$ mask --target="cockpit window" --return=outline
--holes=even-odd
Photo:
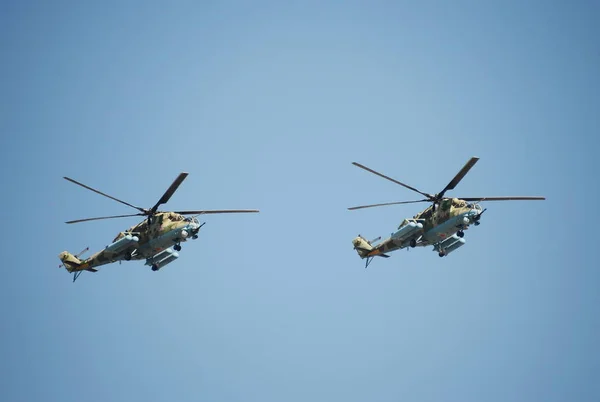
[[[173,213],[172,212],[169,216],[170,220],[175,221],[180,221],[184,220],[184,217],[181,215]]]
[[[453,199],[453,201],[452,203],[454,207],[465,207],[467,205],[465,201],[463,200],[457,199]]]
[[[429,207],[421,213],[414,216],[415,219],[427,219],[431,217],[433,212],[432,208],[430,207]]]

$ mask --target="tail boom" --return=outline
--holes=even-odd
[[[86,270],[92,272],[97,272],[97,270],[90,267],[86,261],[82,261],[77,257],[67,251],[64,251],[59,254],[59,258],[63,264],[59,267],[63,267],[70,273],[77,272]]]

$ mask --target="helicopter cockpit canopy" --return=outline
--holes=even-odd
[[[188,217],[184,219],[186,220],[185,221],[194,223],[199,224],[199,222],[196,217]]]
[[[172,221],[182,221],[186,218],[184,216],[176,213],[169,213],[168,218]]]
[[[425,209],[425,210],[418,214],[413,217],[415,219],[428,219],[432,216],[433,212],[433,208],[434,207],[430,206]]]
[[[460,199],[454,198],[452,200],[452,206],[455,207],[460,208],[468,206],[466,202],[466,201]]]

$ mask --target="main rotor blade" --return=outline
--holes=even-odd
[[[431,201],[427,199],[423,199],[423,200],[410,201],[396,202],[384,203],[378,204],[374,204],[361,206],[351,207],[347,209],[350,210],[355,210],[359,209],[375,207],[382,206],[395,205],[402,204],[406,204],[424,202],[429,202]]]
[[[126,217],[141,216],[145,216],[144,212],[139,214],[135,214],[123,215],[113,216],[99,217],[82,219],[70,221],[65,222],[65,223],[70,224],[88,221],[99,220],[107,219],[120,218]]]
[[[185,179],[189,174],[183,171],[174,181],[166,191],[160,199],[151,209],[151,213],[155,213],[157,210],[159,205],[167,203],[170,198]]]
[[[547,199],[544,197],[540,197],[518,196],[507,196],[505,197],[466,197],[468,198],[460,197],[456,197],[458,198],[465,201],[469,201],[473,202],[480,201],[495,201],[518,200],[543,200]]]
[[[190,215],[211,214],[232,213],[257,213],[260,211],[258,210],[199,210],[195,211],[175,211],[175,213],[183,215]]]
[[[65,179],[84,188],[116,201],[123,204],[131,207],[145,213],[146,211],[145,209],[141,208],[111,196],[99,191],[75,180],[68,177],[62,177]]]
[[[479,159],[478,157],[472,157],[463,167],[457,174],[448,184],[438,195],[436,198],[441,199],[447,190],[450,190],[455,188],[457,184],[461,181],[471,168],[476,164]]]
[[[392,178],[382,174],[367,167],[356,162],[352,162],[352,164],[365,170],[377,175],[386,179],[402,186],[418,193],[426,197],[428,197],[428,199],[433,199],[433,196],[429,194],[422,192],[415,188],[398,181]]]

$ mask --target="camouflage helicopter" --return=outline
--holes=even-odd
[[[149,265],[153,271],[157,271],[178,258],[182,243],[190,239],[197,239],[199,230],[205,223],[199,224],[197,216],[204,214],[239,213],[255,213],[259,210],[199,210],[166,212],[158,211],[158,207],[168,201],[189,173],[182,172],[178,176],[154,206],[149,209],[141,208],[106,194],[68,177],[63,177],[68,181],[118,202],[138,210],[140,213],[132,214],[81,219],[65,222],[69,224],[97,220],[141,216],[147,217],[143,221],[119,233],[108,246],[85,260],[80,260],[79,256],[90,249],[87,248],[77,255],[73,255],[67,251],[60,252],[59,257],[62,263],[59,267],[64,267],[69,273],[73,273],[73,283],[83,271],[96,272],[99,266],[116,262],[145,259],[145,265]],[[184,215],[195,215],[188,218]]]
[[[454,189],[480,158],[472,157],[442,191],[434,195],[426,193],[380,173],[356,162],[352,162],[356,166],[418,193],[426,197],[420,200],[393,202],[352,207],[347,209],[352,210],[382,206],[426,202],[431,202],[431,205],[410,219],[406,219],[399,225],[398,229],[382,242],[376,244],[382,237],[369,241],[360,235],[352,240],[354,248],[362,259],[366,259],[365,269],[369,265],[375,256],[389,258],[388,252],[406,248],[422,247],[431,245],[441,258],[465,245],[464,232],[471,224],[478,226],[480,222],[481,216],[486,209],[482,209],[479,203],[483,201],[530,200],[545,200],[545,197],[512,196],[506,197],[472,197],[450,198],[444,197],[446,191]]]

